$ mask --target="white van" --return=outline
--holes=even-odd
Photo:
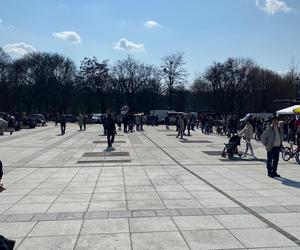
[[[165,119],[168,114],[168,112],[175,112],[177,111],[169,110],[151,110],[150,112],[150,116],[154,116],[158,117],[158,123],[160,124],[165,122]]]

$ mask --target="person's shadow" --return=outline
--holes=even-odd
[[[277,180],[281,181],[283,185],[285,185],[291,187],[292,187],[300,189],[300,182],[299,182],[282,177],[279,177],[281,178],[274,178]]]

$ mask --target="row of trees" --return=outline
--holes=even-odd
[[[184,111],[196,111],[209,110],[219,113],[234,113],[273,111],[275,107],[274,99],[295,99],[296,87],[295,80],[297,76],[295,70],[285,75],[280,75],[272,71],[259,67],[253,60],[246,58],[230,58],[222,63],[213,63],[203,74],[198,76],[191,85],[187,84],[188,75],[185,69],[185,62],[182,52],[176,52],[163,58],[160,66],[148,65],[141,62],[130,56],[123,60],[117,61],[114,65],[110,65],[108,60],[99,62],[96,58],[84,58],[77,70],[73,61],[61,55],[41,52],[28,54],[21,58],[13,60],[0,48],[0,111],[5,111],[10,113],[23,112],[55,113],[64,112],[78,113],[105,112],[108,107],[118,112],[123,105],[128,105],[133,112],[146,112],[152,109],[172,109]]]

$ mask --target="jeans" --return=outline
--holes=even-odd
[[[281,151],[281,147],[280,146],[278,147],[272,147],[272,149],[271,150],[267,152],[267,169],[269,173],[276,173],[277,171],[278,164],[280,151]]]
[[[183,138],[183,134],[185,134],[181,131],[178,131],[177,138],[180,136],[182,138]]]
[[[65,134],[66,127],[66,123],[61,123],[61,134]]]
[[[112,134],[110,133],[107,134],[107,139],[108,147],[112,147],[112,143],[114,142],[115,135],[113,132]]]

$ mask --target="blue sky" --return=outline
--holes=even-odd
[[[175,51],[181,51],[185,52],[186,67],[192,79],[196,73],[201,73],[214,61],[222,61],[229,57],[251,57],[260,65],[278,71],[286,71],[289,67],[290,61],[294,57],[296,62],[300,63],[300,0],[294,0],[0,0],[0,46],[14,56],[20,56],[31,51],[37,51],[58,52],[71,58],[79,65],[80,60],[86,57],[96,56],[99,60],[109,59],[111,63],[123,58],[130,54],[146,63],[160,64],[160,59],[165,55]]]

